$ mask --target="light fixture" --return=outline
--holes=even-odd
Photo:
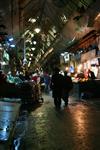
[[[33,41],[33,43],[35,46],[37,42],[35,41]]]
[[[31,61],[32,59],[30,56],[29,60]]]
[[[35,47],[30,48],[32,49],[33,52],[35,49]]]
[[[14,48],[16,46],[13,44],[11,44],[10,47]]]
[[[38,17],[37,18],[36,25],[37,25],[35,29],[33,30],[37,33],[39,33],[41,30],[41,28],[40,28],[42,24],[42,19],[44,11],[46,4],[47,0],[44,0],[41,6],[41,8],[42,8]]]
[[[26,64],[27,64],[27,59],[25,57],[23,60],[23,65]]]
[[[33,56],[33,54],[29,54],[32,56]]]
[[[8,39],[10,42],[14,40],[12,36],[11,38]]]
[[[35,23],[36,21],[36,19],[34,18],[29,18],[29,20],[28,21],[32,23]]]
[[[37,27],[33,30],[37,33],[38,33],[42,30],[41,29]]]

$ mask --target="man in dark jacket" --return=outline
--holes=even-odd
[[[60,108],[61,104],[62,91],[63,81],[63,76],[60,74],[59,73],[60,69],[59,71],[59,68],[55,68],[54,70],[54,74],[52,75],[51,82],[50,86],[52,91],[52,95],[54,99],[54,103],[57,108]]]
[[[73,87],[73,85],[71,77],[67,75],[67,74],[66,70],[64,73],[63,82],[63,86],[62,97],[65,103],[65,106],[69,105],[68,104],[69,93]]]

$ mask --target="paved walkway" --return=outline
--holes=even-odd
[[[30,112],[26,118],[22,119],[22,122],[24,119],[24,125],[25,131],[22,135],[20,150],[100,150],[100,105],[99,101],[98,104],[94,105],[96,103],[92,103],[91,104],[92,100],[89,102],[81,101],[78,100],[74,97],[70,97],[69,105],[66,107],[64,107],[64,103],[62,101],[62,106],[60,110],[56,110],[53,103],[53,99],[52,99],[51,95],[43,95],[44,99],[44,103]]]

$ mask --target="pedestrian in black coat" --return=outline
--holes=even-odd
[[[67,73],[65,70],[63,80],[63,84],[62,97],[65,103],[65,106],[69,105],[68,104],[69,93],[73,87],[73,83],[71,77],[67,75]]]
[[[63,81],[63,75],[59,74],[59,70],[60,72],[59,68],[55,68],[54,71],[54,72],[51,78],[51,82],[50,86],[52,91],[52,95],[54,99],[54,103],[56,107],[60,108],[61,104],[62,91]]]

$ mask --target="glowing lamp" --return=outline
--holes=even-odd
[[[40,28],[36,28],[33,30],[37,33],[38,33],[42,30]]]

